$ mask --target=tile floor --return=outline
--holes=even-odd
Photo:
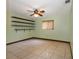
[[[45,40],[35,39],[32,39],[28,40],[16,43],[9,45],[7,45],[7,47],[6,52],[7,50],[6,54],[7,52],[6,59],[73,59],[71,57],[71,53],[69,44],[67,43],[52,41]]]

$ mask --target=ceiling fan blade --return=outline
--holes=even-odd
[[[38,13],[39,16],[43,16],[43,14]]]
[[[35,15],[33,14],[29,15],[31,16]]]
[[[35,11],[29,10],[25,10],[29,12],[33,12]]]
[[[41,10],[40,13],[45,13],[45,11],[43,10]]]

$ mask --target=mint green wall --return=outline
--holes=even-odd
[[[13,29],[15,28],[11,26],[12,24],[12,22],[10,21],[14,20],[18,20],[16,19],[12,19],[11,16],[15,16],[22,17],[21,15],[11,13],[10,11],[8,12],[7,10],[7,20],[6,18],[7,22],[6,27],[6,31],[7,35],[6,33],[6,39],[7,43],[16,41],[24,39],[31,37],[32,37],[32,32],[34,31],[28,31],[28,30],[24,32],[25,31],[19,31],[17,32]]]
[[[72,42],[72,17],[71,13],[65,13],[67,12],[63,13],[62,11],[62,13],[54,15],[54,16],[42,19],[40,19],[36,20],[36,26],[37,24],[36,29],[36,35],[34,36],[38,37],[45,38],[53,39],[57,40],[68,41]],[[54,30],[43,30],[42,27],[42,21],[44,20],[54,20]]]
[[[32,31],[27,31],[23,32],[25,31],[19,31],[17,32],[13,29],[15,28],[10,25],[12,24],[11,21],[12,20],[11,16],[8,15],[7,18],[7,29],[6,27],[7,31],[6,30],[7,34],[7,43],[10,42],[11,42],[15,41],[20,40],[31,37],[37,37],[46,38],[58,40],[68,41],[72,42],[72,18],[70,14],[67,14],[58,16],[57,15],[53,17],[45,18],[47,19],[43,18],[45,19],[40,19],[36,20],[36,30]],[[43,30],[42,27],[42,21],[44,20],[54,20],[54,30]]]
[[[7,21],[6,28],[7,26],[6,30],[7,34],[6,33],[7,38],[6,42],[7,40],[7,43],[20,40],[31,37],[35,37],[46,38],[50,39],[59,40],[67,41],[71,42],[72,45],[72,10],[71,12],[72,9],[68,6],[69,7],[65,7],[63,10],[63,8],[53,15],[52,13],[52,16],[48,16],[44,18],[41,17],[34,20],[36,20],[36,30],[32,31],[27,31],[23,32],[25,31],[19,31],[17,32],[13,29],[15,28],[11,26],[12,23],[11,22],[12,18],[11,17],[12,15],[20,17],[22,17],[22,15],[10,13],[13,11],[9,11],[9,13],[7,10]],[[42,21],[44,20],[54,20],[54,30],[43,30],[42,27]],[[26,18],[28,17],[24,17],[22,18]]]

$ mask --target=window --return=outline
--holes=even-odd
[[[42,22],[42,29],[45,29],[50,30],[54,29],[54,20],[46,20]]]

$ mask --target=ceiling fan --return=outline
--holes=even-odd
[[[39,17],[37,16],[43,16],[45,12],[45,10],[43,9],[34,9],[33,11],[31,10],[26,10],[33,13],[29,16]]]

